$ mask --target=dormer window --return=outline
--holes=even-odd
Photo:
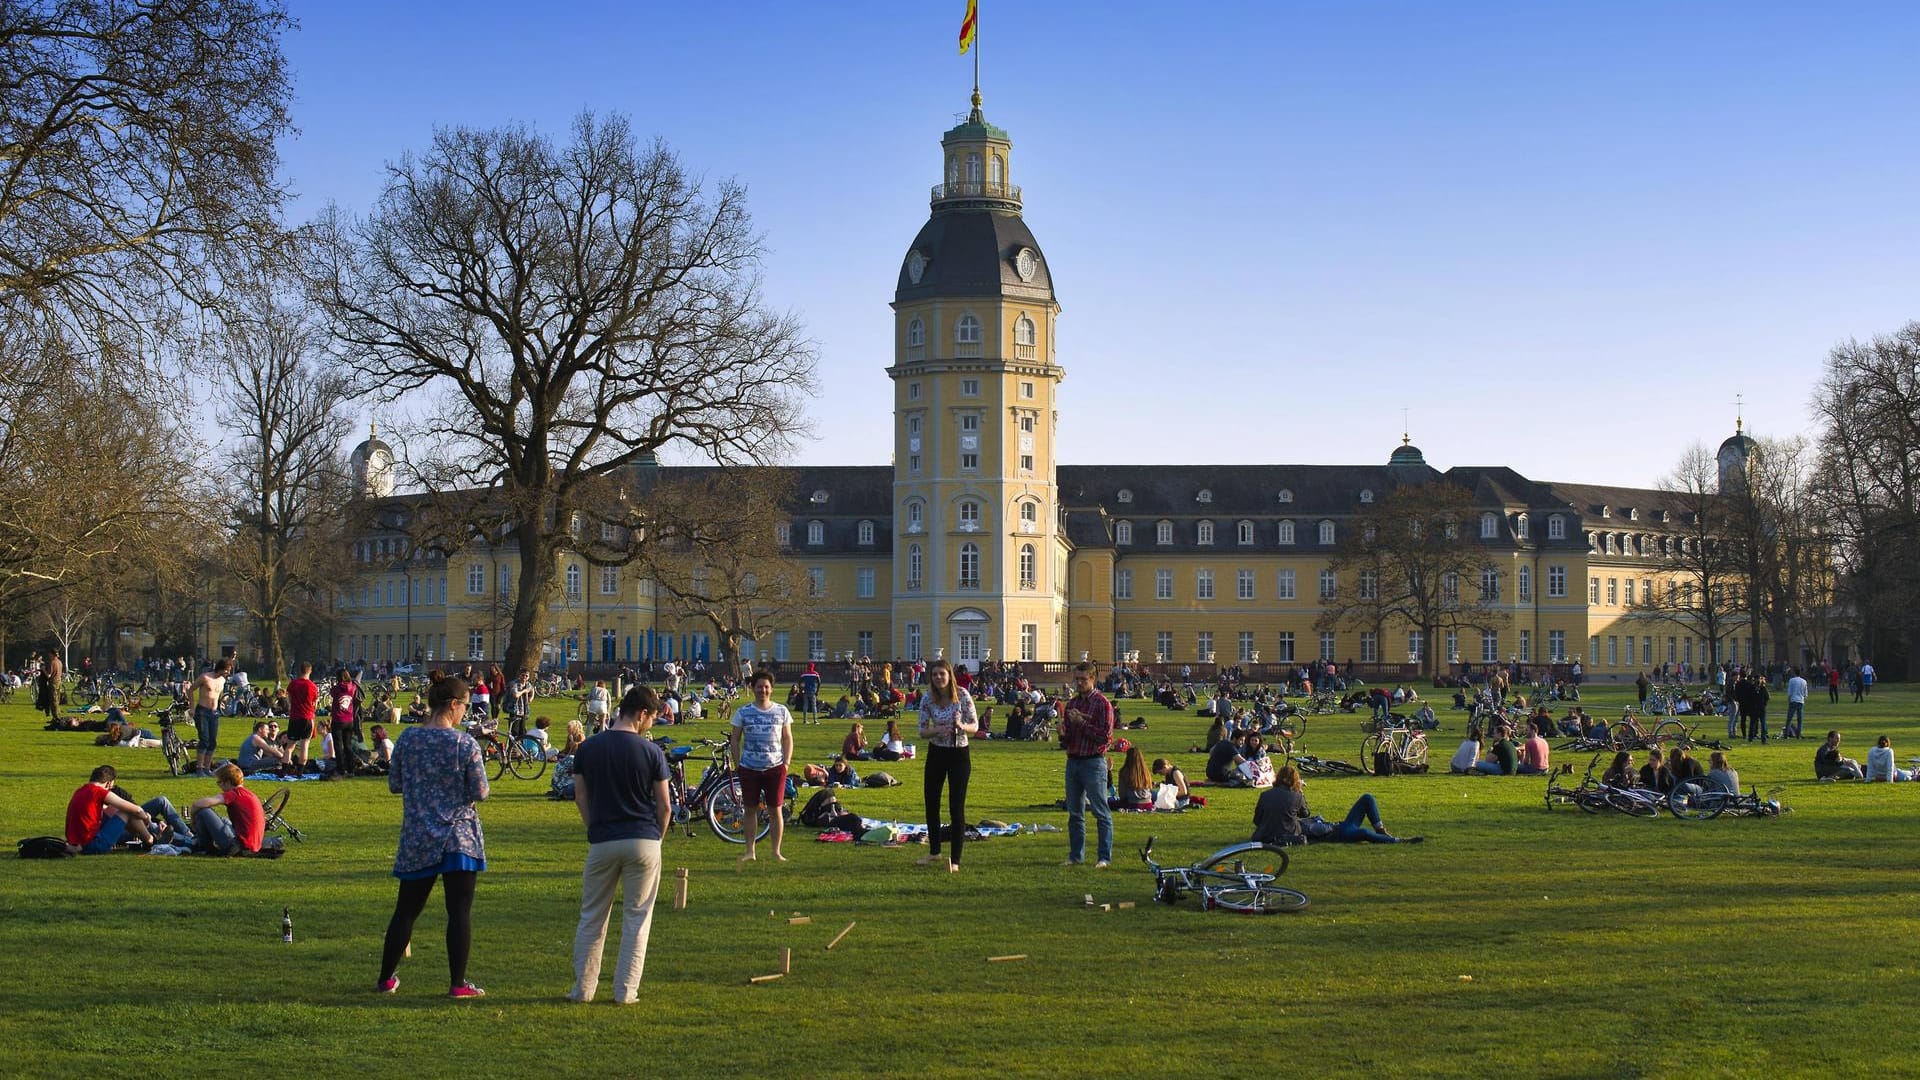
[[[1277,543],[1281,545],[1292,545],[1296,543],[1296,534],[1295,523],[1290,520],[1284,520],[1278,523]]]
[[[1485,539],[1493,539],[1499,536],[1499,515],[1489,512],[1482,514],[1480,518],[1480,538]]]
[[[1116,521],[1114,528],[1114,535],[1116,544],[1129,545],[1133,544],[1133,527],[1131,522],[1126,520]]]
[[[863,520],[858,523],[857,530],[857,543],[861,545],[873,545],[875,533],[874,524],[871,520]]]
[[[1612,508],[1608,505],[1602,505],[1599,509],[1599,515],[1603,518],[1610,518],[1612,515]]]
[[[1160,545],[1171,545],[1173,541],[1173,524],[1169,521],[1163,520],[1156,523],[1156,543]]]
[[[1122,504],[1129,504],[1133,502],[1133,493],[1128,489],[1122,489],[1117,492],[1116,501]]]
[[[1637,508],[1628,508],[1626,512],[1628,520],[1638,520],[1638,512]]]
[[[1335,526],[1331,520],[1324,520],[1319,523],[1318,529],[1319,543],[1323,545],[1332,545],[1335,541]]]
[[[1242,520],[1236,523],[1236,540],[1239,545],[1249,546],[1255,543],[1255,527],[1253,522],[1248,520]]]
[[[824,523],[815,519],[807,524],[807,543],[811,546],[819,546],[824,544]]]
[[[1282,489],[1278,492],[1277,501],[1282,504],[1291,504],[1294,500],[1294,493],[1289,489]]]
[[[1552,540],[1564,540],[1566,536],[1566,519],[1561,515],[1556,514],[1549,517],[1547,524],[1547,539]]]
[[[1215,529],[1213,521],[1202,521],[1198,523],[1196,540],[1199,545],[1213,545]]]
[[[1515,519],[1515,533],[1517,538],[1523,540],[1530,539],[1530,527],[1529,516],[1525,513],[1519,513]]]
[[[828,492],[823,489],[817,489],[811,494],[810,501],[816,505],[825,504],[829,498]]]
[[[791,540],[791,523],[783,522],[775,524],[775,533],[777,543],[782,546],[786,546],[790,544]]]
[[[1369,489],[1362,489],[1359,494],[1358,501],[1362,504],[1371,504],[1374,500],[1374,493]]]
[[[1202,489],[1196,495],[1196,502],[1203,504],[1210,504],[1212,501],[1212,492],[1208,489]]]

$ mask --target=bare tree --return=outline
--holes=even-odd
[[[320,368],[318,334],[302,308],[264,294],[228,317],[220,340],[215,380],[219,388],[219,424],[238,439],[227,492],[233,533],[225,564],[241,586],[235,597],[256,626],[255,658],[276,673],[285,672],[284,637],[293,621],[310,619],[324,611],[346,567],[346,543],[341,533],[351,485],[339,451],[352,417],[346,407],[349,387],[344,374]]]
[[[1736,532],[1731,498],[1719,494],[1718,462],[1711,451],[1697,443],[1683,454],[1674,471],[1658,484],[1670,509],[1675,534],[1671,548],[1657,556],[1669,575],[1665,589],[1654,594],[1651,603],[1635,607],[1632,618],[1667,624],[1706,642],[1702,662],[1717,667],[1722,661],[1722,644],[1751,607],[1745,568],[1747,556]]]
[[[756,642],[775,627],[789,626],[824,602],[813,591],[805,569],[789,557],[778,540],[777,525],[786,519],[786,506],[793,493],[793,477],[779,469],[685,469],[643,490],[644,502],[657,509],[637,566],[654,582],[655,593],[676,616],[701,621],[711,628],[723,665],[737,672],[744,642]]]
[[[71,646],[94,620],[97,613],[76,587],[59,588],[39,606],[38,611],[42,629],[53,638],[61,653],[62,666],[71,671]]]
[[[708,193],[661,144],[638,148],[623,117],[579,116],[565,146],[520,128],[442,130],[424,155],[393,164],[377,208],[363,221],[330,212],[319,225],[320,249],[310,264],[314,295],[330,316],[339,355],[368,390],[389,398],[425,394],[424,420],[402,445],[416,482],[431,493],[485,487],[489,497],[465,502],[475,528],[517,545],[519,591],[505,661],[522,667],[536,648],[559,554],[572,550],[596,565],[623,565],[639,555],[632,538],[644,515],[617,499],[633,466],[675,445],[721,462],[768,461],[784,453],[801,426],[801,396],[811,387],[814,355],[794,319],[764,309],[756,275],[761,246],[747,215],[744,188],[723,181]]]
[[[209,302],[216,292],[222,262],[274,237],[281,193],[274,141],[290,127],[286,107],[291,88],[279,41],[290,20],[272,0],[0,0],[0,321],[15,324],[51,319],[74,341],[90,341],[104,323],[122,331],[151,323],[181,299]]]
[[[1441,636],[1447,630],[1494,625],[1493,598],[1480,588],[1481,574],[1487,565],[1487,554],[1468,536],[1467,525],[1474,510],[1468,490],[1438,481],[1395,488],[1359,512],[1345,528],[1328,566],[1343,584],[1332,598],[1322,598],[1317,627],[1367,630],[1383,636],[1390,626],[1405,626],[1422,632],[1421,674],[1433,675],[1442,663]]]
[[[1920,322],[1911,322],[1895,332],[1866,342],[1849,341],[1832,349],[1812,402],[1821,421],[1819,489],[1840,571],[1838,601],[1859,620],[1859,649],[1897,677],[1892,659],[1909,672],[1920,669]]]

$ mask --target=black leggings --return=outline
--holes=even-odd
[[[471,909],[477,881],[477,870],[440,873],[448,918],[446,941],[451,986],[457,986],[465,981],[471,943]],[[396,906],[387,930],[384,944],[380,981],[393,976],[406,948],[410,942],[415,921],[423,911],[437,878],[400,881]]]
[[[971,768],[968,748],[931,745],[928,750],[924,776],[924,791],[927,814],[929,854],[937,857],[941,852],[940,794],[943,781],[947,783],[951,823],[951,861],[957,865],[961,860],[965,828],[965,800]]]

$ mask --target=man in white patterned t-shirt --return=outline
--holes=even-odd
[[[750,683],[755,700],[738,708],[731,721],[730,748],[738,767],[745,813],[744,832],[746,850],[740,861],[755,860],[760,808],[764,803],[769,817],[774,858],[786,862],[782,849],[784,826],[782,810],[787,773],[793,752],[792,716],[786,707],[773,700],[774,677],[770,671],[755,672]]]

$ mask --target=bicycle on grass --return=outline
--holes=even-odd
[[[287,836],[297,842],[305,840],[303,832],[291,824],[284,816],[285,807],[290,799],[291,789],[287,787],[282,787],[262,802],[264,832],[269,835],[283,831]]]
[[[1602,758],[1609,755],[1602,753],[1593,756],[1579,784],[1567,785],[1561,778],[1571,776],[1573,765],[1564,764],[1548,775],[1545,802],[1548,810],[1560,805],[1572,805],[1587,813],[1594,814],[1610,811],[1643,818],[1655,817],[1666,804],[1666,798],[1660,792],[1637,788],[1622,788],[1604,783],[1595,773]]]
[[[1429,751],[1428,741],[1424,731],[1414,727],[1396,726],[1390,721],[1376,721],[1365,725],[1372,733],[1364,739],[1361,751],[1361,769],[1370,774],[1376,771],[1377,755],[1385,753],[1391,762],[1394,770],[1419,771],[1426,765]]]
[[[1205,909],[1250,914],[1296,913],[1309,906],[1306,894],[1272,884],[1286,870],[1290,856],[1279,846],[1249,841],[1225,847],[1192,866],[1162,866],[1151,859],[1155,837],[1150,836],[1141,852],[1141,858],[1156,877],[1155,898],[1158,902],[1173,904],[1189,892],[1200,895]]]
[[[1610,728],[1609,733],[1613,748],[1617,750],[1641,750],[1654,748],[1689,747],[1693,745],[1692,730],[1679,720],[1663,719],[1648,727],[1644,725],[1633,707],[1629,706],[1623,710],[1620,720]]]
[[[193,762],[193,755],[185,740],[179,735],[176,726],[187,710],[183,703],[175,703],[167,708],[153,713],[160,726],[161,741],[164,758],[171,776],[179,777],[189,771]]]
[[[1336,776],[1343,775],[1360,775],[1364,772],[1361,767],[1336,759],[1325,759],[1302,753],[1289,753],[1286,758],[1304,775]]]
[[[1693,821],[1706,820],[1725,814],[1737,816],[1776,817],[1791,810],[1778,801],[1779,788],[1770,789],[1767,798],[1761,797],[1755,785],[1749,793],[1728,792],[1718,787],[1704,777],[1696,777],[1679,782],[1667,796],[1667,807],[1677,819]]]
[[[484,759],[492,765],[492,779],[499,780],[509,771],[518,779],[530,780],[538,779],[545,771],[548,762],[529,738],[500,735],[497,720],[486,719],[476,722],[474,734],[481,744]]]
[[[692,823],[697,815],[704,815],[715,836],[732,843],[745,843],[745,806],[738,775],[727,742],[701,739],[690,745],[661,746],[667,757],[669,770],[668,780],[674,823],[687,827],[689,837],[694,833]],[[685,770],[687,760],[698,746],[707,749],[707,764],[697,784],[689,790]],[[766,838],[771,829],[771,817],[763,814],[755,840]],[[790,819],[792,812],[791,800],[783,800],[782,812]]]

